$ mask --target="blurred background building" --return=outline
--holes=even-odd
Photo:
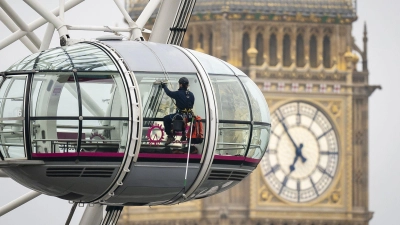
[[[250,76],[263,92],[270,108],[273,123],[270,147],[259,168],[237,186],[228,191],[213,197],[174,206],[162,207],[125,207],[119,223],[123,225],[139,224],[164,225],[204,224],[287,225],[366,225],[372,217],[368,204],[368,98],[378,86],[371,86],[368,81],[367,38],[367,26],[364,27],[362,46],[356,46],[352,36],[352,24],[357,18],[355,0],[197,0],[184,41],[183,46],[218,57],[241,69]],[[285,122],[299,132],[292,132],[294,141],[318,140],[314,144],[316,155],[309,162],[314,158],[315,163],[296,174],[289,172],[279,154],[279,150],[289,143],[281,128],[283,120],[294,115],[303,118],[303,122],[289,120]],[[126,0],[126,6],[134,19],[138,17],[148,0]],[[322,135],[315,136],[312,126],[322,130]],[[310,127],[303,127],[306,120],[310,123]],[[321,144],[323,139],[328,145]]]

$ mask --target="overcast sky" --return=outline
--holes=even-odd
[[[370,98],[369,131],[369,172],[370,210],[375,212],[370,225],[399,225],[398,212],[400,205],[400,165],[398,161],[400,157],[400,108],[399,104],[400,90],[400,80],[399,69],[395,61],[400,53],[400,46],[397,42],[400,37],[400,18],[398,10],[400,6],[400,2],[393,0],[360,0],[358,4],[358,21],[353,24],[353,34],[359,46],[362,47],[362,36],[364,20],[367,22],[369,38],[369,50],[368,57],[370,76],[369,80],[370,84],[381,85],[383,89],[375,91]],[[64,224],[71,206],[68,202],[56,198],[45,196],[40,196],[14,211],[0,218],[0,224],[28,224],[32,225],[55,224]],[[123,27],[122,17],[112,0],[87,0],[65,14],[66,23],[72,24],[87,25],[105,25],[114,26],[118,24]],[[16,42],[0,51],[0,71],[7,69],[11,64],[30,53],[20,42]],[[29,190],[7,178],[0,179],[0,206],[5,204],[25,193]],[[8,1],[28,24],[40,16],[28,7],[20,0]],[[87,38],[101,36],[105,33],[76,32],[71,32],[72,37]],[[0,41],[12,33],[0,22]],[[58,0],[39,0],[50,9],[57,6]],[[84,208],[78,208],[72,224],[77,224]],[[58,47],[58,40],[55,33],[51,47]],[[46,27],[42,27],[36,33],[41,39]]]

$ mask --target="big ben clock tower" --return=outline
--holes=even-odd
[[[321,0],[317,1],[301,0],[240,0],[234,1],[212,0],[197,0],[184,41],[183,46],[207,53],[223,59],[240,68],[251,77],[263,92],[271,111],[272,128],[269,146],[258,168],[244,181],[231,190],[210,198],[180,206],[167,208],[146,209],[130,208],[123,214],[120,224],[214,224],[283,225],[367,225],[372,217],[368,204],[368,98],[378,86],[370,86],[368,80],[367,39],[367,29],[365,25],[363,40],[356,43],[352,36],[352,23],[357,19],[356,10],[356,0]],[[134,5],[140,10],[141,0]],[[127,8],[135,1],[127,1]],[[130,10],[134,15],[138,15],[134,8]]]

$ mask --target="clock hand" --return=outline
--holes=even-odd
[[[304,164],[305,161],[306,162],[307,159],[302,155],[302,149],[304,145],[303,146],[302,142],[296,150],[296,156],[299,156]]]
[[[302,143],[298,146],[300,147],[296,147],[296,155],[293,162],[290,166],[290,168],[289,166],[291,172],[295,170],[295,167],[294,166],[297,161],[298,158],[300,157],[303,163],[306,162],[307,159],[302,155],[302,149],[304,145]]]
[[[299,156],[299,155],[296,154],[296,156],[293,162],[290,166],[289,169],[290,167],[290,172],[294,171],[295,169],[295,167],[294,166]]]
[[[282,120],[282,125],[285,131],[289,137],[292,143],[296,149],[297,152],[297,148],[298,148],[296,144],[290,134],[284,122]]]

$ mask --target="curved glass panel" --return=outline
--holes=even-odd
[[[265,152],[269,141],[271,125],[270,127],[270,115],[267,103],[266,102],[264,96],[257,86],[251,79],[247,77],[239,77],[244,86],[249,97],[250,103],[252,109],[253,125],[252,136],[250,145],[249,150],[246,157],[256,159],[261,159]]]
[[[113,62],[107,54],[96,46],[89,44],[82,43],[76,44],[68,47],[66,50],[68,54],[72,61],[73,67],[80,71],[117,71],[117,69]]]
[[[140,42],[150,48],[146,51],[152,51],[157,57],[162,64],[166,72],[171,73],[197,73],[197,69],[186,55],[180,50],[174,46],[170,45],[161,45],[157,43],[147,42]],[[153,71],[154,66],[151,63],[148,68],[149,68]],[[133,68],[133,71],[136,71],[136,68]],[[160,62],[156,62],[157,64]]]
[[[122,78],[119,73],[99,72],[78,72],[77,75],[79,83],[82,102],[82,113],[83,117],[82,132],[82,152],[124,152],[127,143],[128,127],[128,104]]]
[[[210,76],[213,85],[217,102],[219,121],[219,133],[216,155],[228,156],[243,156],[245,155],[250,137],[250,111],[247,98],[243,88],[236,76],[223,76],[220,75],[216,76]]]
[[[26,70],[32,70],[33,68],[34,63],[37,57],[40,53],[35,53],[31,55],[26,57],[23,59],[15,63],[7,69],[7,71],[11,71]]]
[[[269,125],[263,124],[259,124],[255,123],[253,126],[251,143],[250,144],[249,150],[246,156],[247,158],[260,159],[262,158],[267,148],[269,142],[271,126]]]
[[[233,76],[223,76],[219,75],[210,77],[212,82],[216,97],[217,101],[218,113],[220,120],[231,120],[246,121],[250,121],[250,111],[247,98],[243,88],[239,81],[237,77]]]
[[[233,71],[219,59],[209,55],[192,50],[188,49],[186,50],[188,50],[198,59],[206,71],[210,74],[232,75],[234,75]]]
[[[240,79],[244,86],[248,95],[252,109],[253,122],[254,121],[261,122],[270,123],[271,120],[269,110],[264,96],[256,84],[248,77],[242,77],[238,78]]]
[[[25,84],[26,80],[26,75],[21,76],[16,76],[8,77],[2,84],[0,88],[0,105],[1,109],[0,114],[0,150],[2,155],[6,158],[24,158],[26,157],[24,145],[23,131],[24,113],[23,107],[24,97]]]
[[[79,83],[83,107],[82,110],[82,114],[84,117],[127,117],[128,115],[127,101],[122,79],[119,73],[95,72],[78,72],[77,75]]]
[[[78,132],[79,128],[78,124],[79,108],[76,82],[72,72],[66,73],[53,73],[46,73],[36,74],[33,76],[31,90],[31,117],[42,117],[39,119],[30,119],[31,132],[32,154],[45,153],[49,154],[54,153],[67,153],[76,152],[78,141]],[[75,120],[67,119],[64,117],[75,117]],[[64,118],[55,121],[54,117]]]
[[[81,153],[94,153],[98,155],[106,153],[124,153],[126,149],[127,144],[128,130],[128,119],[123,119],[117,120],[83,120],[82,123],[81,149]]]
[[[67,73],[58,73],[47,73],[35,74],[33,78],[31,93],[31,116],[40,117],[61,117],[72,116],[79,117],[79,109],[77,89],[76,83],[73,75],[71,72]]]
[[[42,70],[69,70],[69,71],[73,69],[73,65],[72,65],[70,57],[66,54],[65,47],[59,47],[61,48],[51,49],[49,50],[40,55],[35,69]]]
[[[79,71],[117,71],[117,69],[110,57],[103,51],[94,45],[86,43],[79,43],[70,46],[51,49],[41,53],[36,53],[27,57],[11,66],[7,71],[30,70],[34,69],[41,70],[70,71],[75,68]],[[35,59],[39,56],[38,60]]]
[[[141,96],[141,100],[143,105],[142,110],[144,120],[142,141],[140,153],[163,153],[182,153],[188,150],[187,140],[182,142],[181,141],[182,133],[177,133],[175,137],[175,141],[166,147],[164,144],[166,142],[167,136],[165,130],[164,117],[172,115],[176,113],[176,107],[174,102],[170,97],[166,95],[159,83],[154,82],[158,80],[166,80],[165,74],[158,73],[154,74],[146,73],[140,73],[136,72],[135,76],[139,84],[139,88]],[[178,90],[178,81],[180,77],[185,76],[189,81],[189,90],[194,94],[195,100],[193,110],[194,114],[199,116],[203,119],[205,119],[205,112],[204,95],[197,76],[193,74],[178,75],[174,74],[168,74],[169,79],[168,86],[169,90],[174,91]],[[198,154],[202,154],[203,144],[196,144],[191,146],[191,151],[196,148]],[[185,132],[189,132],[189,123],[187,123]],[[203,126],[205,129],[205,124],[203,121]]]
[[[104,43],[110,46],[114,49],[124,58],[124,62],[129,66],[130,70],[135,71],[147,71],[151,70],[153,72],[164,72],[164,68],[160,64],[160,62],[156,55],[144,44],[142,42],[130,41],[105,41]],[[137,54],[132,54],[132,52],[139,53]]]
[[[247,76],[244,72],[232,65],[226,62],[223,62],[236,74],[234,75],[243,76]]]
[[[30,122],[31,132],[32,154],[33,157],[46,156],[54,156],[55,153],[64,153],[57,156],[78,156],[77,152],[78,144],[79,123],[78,120],[63,120],[45,119],[37,120],[31,119]]]
[[[108,157],[123,157],[128,141],[128,104],[122,78],[118,73],[104,72],[79,72],[75,74],[71,73],[53,72],[55,73],[38,73],[33,76],[31,92],[31,136],[33,157],[53,157],[57,152],[57,157],[75,157],[79,156]]]

